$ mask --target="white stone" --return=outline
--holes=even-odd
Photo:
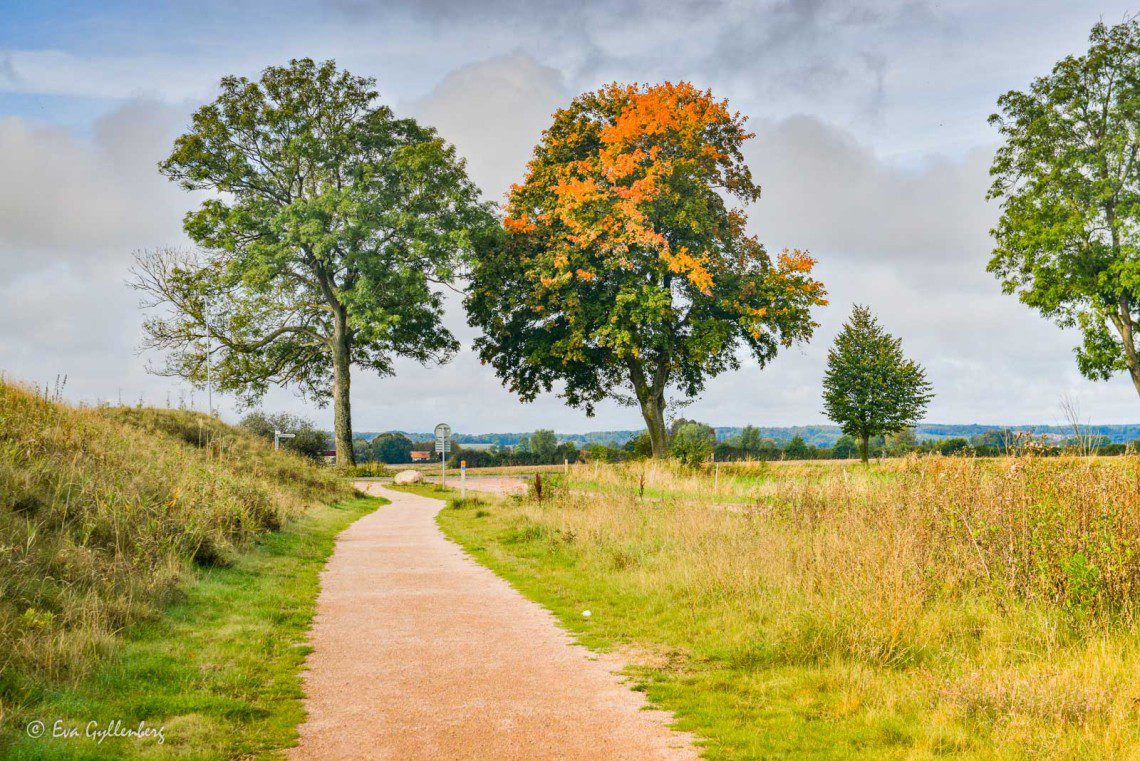
[[[423,475],[420,471],[414,470],[405,470],[396,474],[393,480],[395,484],[403,485],[410,484],[421,483],[423,480]]]

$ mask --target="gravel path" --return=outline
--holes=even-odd
[[[667,729],[668,714],[643,710],[643,697],[629,689],[606,662],[573,643],[547,610],[529,601],[443,536],[433,519],[443,502],[365,483],[357,487],[393,501],[345,529],[324,572],[305,679],[307,721],[300,727],[300,743],[288,756],[297,759],[695,759],[689,736]]]

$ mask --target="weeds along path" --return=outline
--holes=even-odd
[[[334,554],[324,571],[305,678],[307,720],[300,729],[300,745],[289,753],[293,759],[425,759],[429,758],[534,759],[695,759],[689,736],[667,729],[668,714],[644,710],[644,697],[628,688],[607,663],[575,645],[549,612],[525,598],[443,536],[434,519],[443,502],[362,482],[361,490],[390,499],[392,504],[363,517],[340,535]]]

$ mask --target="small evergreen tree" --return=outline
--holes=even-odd
[[[923,367],[904,356],[900,340],[885,332],[867,307],[855,304],[851,316],[828,353],[828,367],[824,380],[824,397],[825,411],[829,418],[840,425],[844,433],[860,440],[862,462],[868,461],[869,440],[873,437],[900,431],[920,419],[933,395]]]

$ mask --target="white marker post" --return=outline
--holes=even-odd
[[[450,440],[451,430],[450,426],[444,423],[440,423],[435,428],[435,449],[436,453],[440,454],[441,462],[441,488],[445,488],[446,484],[446,457],[450,450]]]
[[[460,463],[461,471],[461,499],[466,499],[466,461],[462,459]]]

